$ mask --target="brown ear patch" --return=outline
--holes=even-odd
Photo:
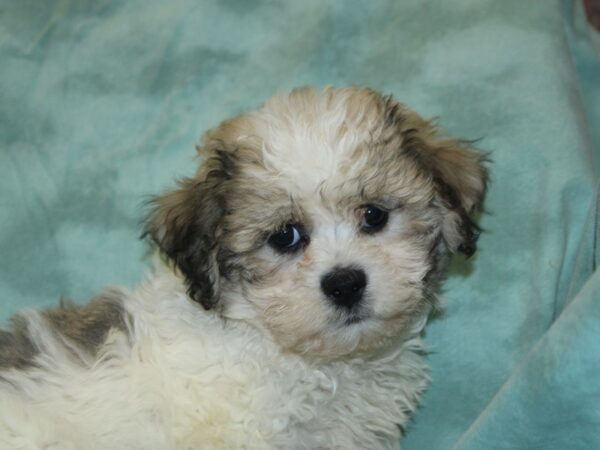
[[[485,164],[488,160],[486,155],[469,147],[468,141],[444,139],[430,142],[428,149],[425,153],[427,161],[442,194],[447,196],[451,207],[461,207],[468,215],[481,210],[487,188],[488,174]],[[453,192],[453,199],[448,198],[448,192]]]
[[[481,211],[488,184],[487,155],[470,147],[472,143],[464,140],[439,138],[437,127],[408,110],[388,101],[388,113],[385,120],[399,128],[402,139],[402,152],[416,163],[432,179],[437,196],[437,200],[446,211],[444,215],[443,236],[451,251],[457,251],[469,256],[475,253],[480,230],[471,215]],[[392,122],[390,115],[397,117]]]
[[[457,217],[449,217],[450,225],[446,225],[445,238],[451,249],[462,253],[468,257],[472,256],[477,249],[477,243],[481,230],[474,221],[472,215],[481,211],[487,187],[488,173],[484,165],[487,160],[484,155],[465,146],[464,141],[442,141],[442,145],[433,148],[434,155],[430,163],[436,190],[444,206]]]
[[[226,181],[231,179],[234,168],[232,156],[224,151],[215,151],[212,157],[205,161],[202,170],[203,175],[182,180],[179,184],[179,188],[153,200],[151,204],[152,211],[145,227],[144,236],[148,235],[165,255],[172,261],[185,277],[189,296],[207,309],[214,307],[219,300],[219,283],[222,270],[219,263],[219,238],[221,230],[221,221],[226,209]]]

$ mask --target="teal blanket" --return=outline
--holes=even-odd
[[[403,441],[405,449],[600,449],[600,275],[597,271],[598,201],[596,186],[600,146],[600,57],[596,45],[600,41],[586,25],[578,2],[504,0],[304,1],[182,0],[4,0],[0,6],[0,313],[3,320],[24,307],[53,305],[61,295],[82,302],[108,284],[136,285],[147,268],[147,246],[138,240],[143,200],[169,186],[175,177],[193,173],[195,146],[201,132],[237,112],[252,108],[274,93],[299,85],[367,85],[394,95],[426,116],[437,116],[451,134],[479,140],[479,147],[492,152],[492,180],[478,253],[470,262],[457,257],[444,291],[445,314],[431,323],[426,334],[433,382]]]

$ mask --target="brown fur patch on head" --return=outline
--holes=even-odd
[[[252,250],[257,241],[249,225],[264,221],[264,211],[248,209],[248,204],[253,205],[250,197],[255,196],[271,210],[278,205],[271,202],[267,191],[256,190],[253,176],[238,169],[242,166],[261,165],[260,143],[255,140],[250,121],[243,115],[224,122],[214,129],[207,132],[197,150],[203,161],[196,175],[180,181],[177,189],[156,198],[151,202],[151,211],[144,232],[174,264],[185,277],[189,296],[207,309],[211,309],[219,303],[222,278],[232,275],[237,254]],[[241,211],[245,207],[248,214],[241,228],[239,222],[229,220],[232,211]],[[249,247],[244,245],[236,245],[236,243],[250,243]],[[238,237],[235,241],[229,240],[231,236]]]

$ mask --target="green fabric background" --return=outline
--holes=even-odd
[[[196,164],[194,146],[202,132],[235,113],[252,108],[274,93],[299,85],[367,85],[394,95],[424,115],[438,117],[450,134],[481,139],[478,146],[493,153],[492,178],[479,253],[469,262],[457,257],[444,291],[445,314],[431,323],[426,334],[433,382],[404,440],[405,449],[600,449],[600,275],[596,274],[598,221],[596,174],[600,152],[600,56],[595,52],[579,8],[572,1],[462,0],[349,1],[137,0],[3,0],[0,7],[0,315],[3,320],[24,307],[53,305],[61,295],[82,302],[108,284],[136,285],[147,268],[147,246],[138,240],[143,200],[171,185],[175,177],[191,174]]]

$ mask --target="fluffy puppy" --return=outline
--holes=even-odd
[[[316,90],[306,87],[268,100],[259,110],[226,121],[206,134],[199,151],[204,159],[196,175],[179,183],[177,188],[154,201],[145,231],[171,264],[161,266],[135,291],[111,288],[85,306],[64,305],[52,311],[27,311],[13,319],[11,331],[0,333],[0,449],[208,449],[324,448],[357,449],[398,448],[401,431],[428,381],[419,336],[436,301],[435,294],[450,253],[474,254],[478,232],[471,215],[481,207],[487,178],[482,155],[459,140],[438,137],[435,127],[401,104],[370,89],[353,88]]]

